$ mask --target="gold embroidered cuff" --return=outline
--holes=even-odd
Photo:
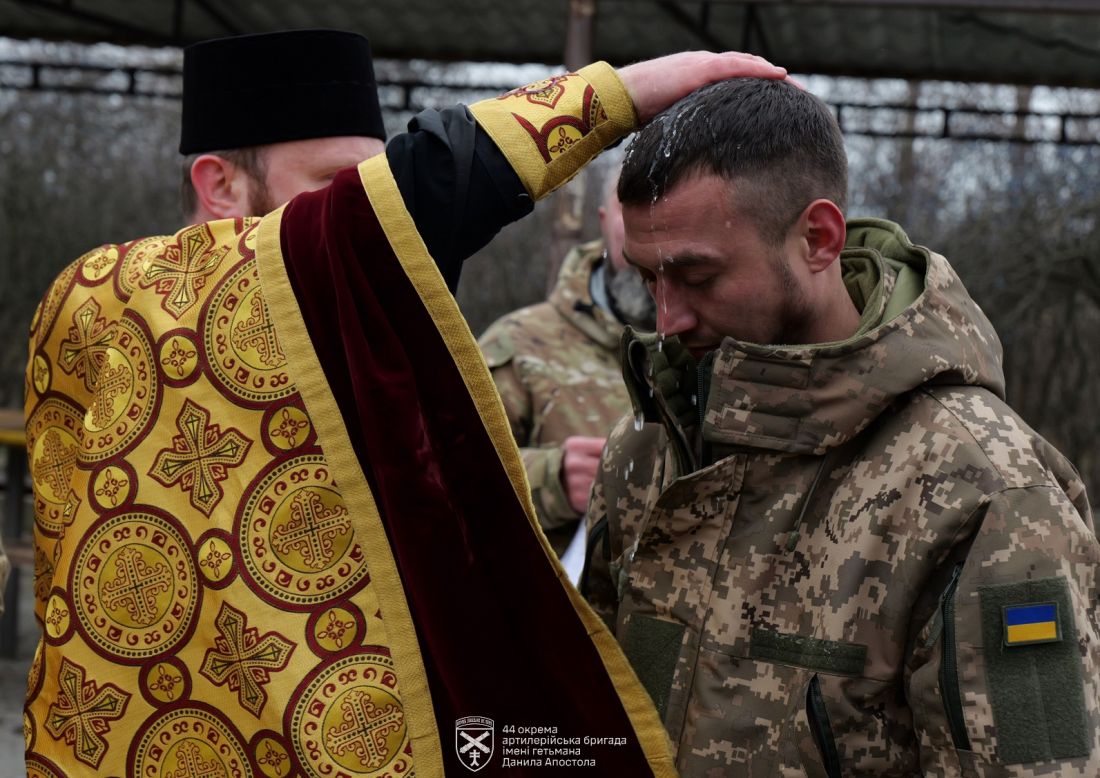
[[[598,62],[573,73],[553,77],[509,92],[499,97],[475,103],[470,109],[477,121],[503,152],[533,198],[540,199],[569,180],[604,148],[633,130],[637,123],[636,114],[630,97],[614,69],[604,62]]]

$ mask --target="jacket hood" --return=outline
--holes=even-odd
[[[575,247],[565,256],[557,281],[548,301],[567,321],[605,348],[614,349],[619,343],[624,327],[612,314],[594,302],[590,289],[591,276],[603,257],[604,245],[602,240],[595,240]]]
[[[860,219],[848,222],[848,239],[841,258],[845,282],[854,302],[862,311],[860,330],[850,339],[837,343],[791,346],[753,344],[726,338],[695,376],[702,400],[702,437],[705,443],[752,447],[802,454],[820,454],[853,438],[903,395],[920,388],[943,385],[983,387],[1003,398],[1002,347],[992,326],[945,258],[913,243],[899,226],[886,220]],[[636,344],[624,343],[628,386],[646,374],[661,376],[660,366],[674,361],[678,343],[666,340],[660,357],[648,342],[644,368],[638,342],[649,340],[630,333]],[[670,389],[695,393],[681,360],[673,378],[665,370],[664,383],[654,386],[672,416],[684,423],[683,403],[669,400]],[[636,411],[655,421],[653,403],[636,403]],[[631,392],[636,401],[644,395],[635,389]]]

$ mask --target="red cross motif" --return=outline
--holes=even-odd
[[[113,368],[108,363],[100,373],[100,379],[95,388],[95,393],[89,407],[93,423],[97,429],[102,429],[109,425],[114,419],[114,401],[121,396],[129,394],[132,383],[132,374],[126,365],[120,364]]]
[[[344,535],[351,531],[347,508],[340,504],[327,509],[318,493],[305,489],[294,496],[291,503],[291,520],[284,525],[276,528],[272,534],[272,542],[275,549],[284,555],[292,551],[300,553],[305,563],[314,570],[323,570],[331,564],[333,555],[333,542],[337,536]]]
[[[197,744],[193,742],[184,742],[176,751],[176,769],[169,771],[165,773],[166,778],[222,778],[225,774],[224,765],[218,760],[204,760]]]
[[[118,719],[123,715],[130,697],[113,684],[105,683],[100,687],[93,681],[85,681],[85,669],[63,658],[59,674],[58,699],[48,710],[46,729],[56,739],[64,738],[66,743],[75,747],[75,754],[78,759],[94,768],[98,766],[106,752],[107,745],[103,737],[110,729],[110,721]]]
[[[341,702],[342,722],[325,734],[325,746],[331,752],[339,756],[352,752],[366,769],[375,769],[385,764],[391,758],[386,742],[386,736],[399,731],[404,722],[404,713],[398,705],[391,703],[379,708],[371,698],[369,692],[363,689],[354,689]]]
[[[34,462],[33,467],[34,480],[46,484],[58,500],[63,499],[69,490],[70,479],[77,460],[77,446],[66,446],[57,430],[51,429],[46,433],[41,454]]]
[[[219,483],[228,477],[229,468],[240,466],[252,443],[234,428],[229,428],[223,433],[218,424],[210,424],[210,411],[187,399],[175,422],[180,433],[172,439],[173,446],[158,453],[149,475],[166,487],[179,483],[182,490],[190,492],[191,504],[208,517],[224,494]]]
[[[253,294],[251,298],[250,312],[247,318],[237,323],[233,328],[230,336],[232,344],[239,353],[254,349],[258,353],[260,361],[268,368],[280,367],[286,360],[263,299],[259,294]]]
[[[110,609],[124,608],[136,624],[147,627],[159,617],[157,602],[158,595],[168,592],[172,584],[172,576],[168,566],[162,563],[148,564],[137,546],[131,545],[120,550],[115,557],[115,577],[104,582],[102,588],[104,605]]]
[[[162,307],[177,319],[198,302],[199,292],[205,285],[208,277],[217,267],[229,251],[229,246],[216,247],[214,236],[207,224],[198,224],[188,228],[181,233],[178,241],[167,245],[162,253],[150,258],[144,267],[144,273],[139,282],[142,288],[155,287],[156,292],[163,296]]]
[[[201,673],[216,685],[228,685],[230,690],[238,692],[240,704],[258,717],[268,697],[262,686],[269,682],[271,672],[284,669],[294,648],[292,644],[271,631],[261,638],[256,627],[247,627],[245,614],[224,603],[215,621],[220,633],[215,639],[215,647],[206,651]]]
[[[93,298],[89,298],[74,312],[68,332],[68,338],[61,343],[58,361],[63,370],[82,379],[87,390],[92,392],[98,384],[100,371],[107,365],[107,350],[116,337],[116,322],[108,324],[105,317],[100,316],[100,304]]]

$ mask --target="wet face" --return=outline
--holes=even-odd
[[[265,176],[262,182],[250,181],[250,213],[257,215],[269,213],[298,194],[318,190],[329,184],[338,171],[353,166],[384,151],[384,143],[380,139],[354,136],[318,138],[272,144],[264,149]]]
[[[625,232],[624,255],[645,279],[657,305],[657,331],[667,336],[676,335],[697,358],[718,347],[724,337],[762,344],[806,344],[812,317],[807,268],[801,260],[805,246],[794,229],[778,246],[764,240],[750,217],[737,205],[732,183],[711,174],[684,179],[652,206],[623,206]]]

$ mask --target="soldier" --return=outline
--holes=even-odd
[[[1083,484],[1071,465],[1006,405],[998,337],[945,258],[914,243],[898,225],[879,219],[844,220],[847,166],[839,127],[822,102],[789,84],[739,79],[702,89],[670,109],[639,134],[625,161],[619,187],[625,222],[625,255],[646,279],[658,303],[658,337],[626,332],[624,373],[638,414],[611,432],[590,505],[591,593],[664,717],[682,776],[878,775],[1093,776],[1100,774],[1100,661],[1096,569],[1100,553]]]
[[[607,432],[631,406],[620,375],[619,346],[625,323],[652,332],[656,307],[637,273],[630,270],[622,256],[623,229],[621,208],[615,189],[619,175],[617,167],[609,176],[599,213],[601,238],[575,247],[565,258],[555,288],[547,301],[512,312],[488,327],[480,342],[524,461],[538,519],[556,553],[562,557],[576,533],[580,516],[584,513]]]

